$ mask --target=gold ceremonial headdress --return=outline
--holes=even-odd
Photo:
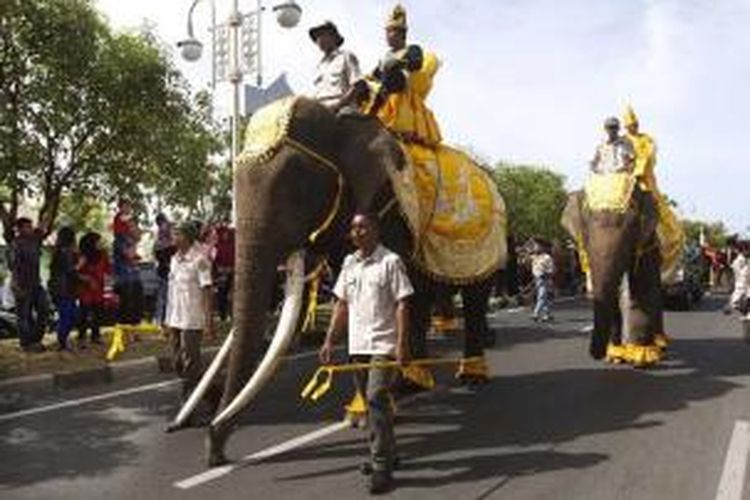
[[[398,28],[399,29],[407,30],[407,26],[406,11],[400,4],[395,6],[393,10],[390,14],[386,22],[386,29]]]
[[[627,127],[634,124],[638,124],[638,119],[631,105],[627,105],[624,113],[622,118],[623,124],[626,128]]]

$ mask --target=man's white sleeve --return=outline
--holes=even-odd
[[[208,260],[204,258],[202,258],[197,262],[198,280],[200,288],[210,287],[212,284],[211,270],[211,266]]]
[[[414,290],[406,272],[404,265],[400,258],[397,258],[391,267],[390,278],[390,283],[392,292],[397,301],[399,301],[409,296],[414,294]]]
[[[347,301],[345,281],[346,279],[346,260],[341,270],[334,286],[333,290],[333,294],[340,300]]]

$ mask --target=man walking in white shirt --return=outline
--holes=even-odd
[[[183,380],[182,399],[187,398],[199,381],[201,373],[201,338],[204,333],[208,336],[213,336],[212,293],[211,266],[197,242],[199,230],[195,224],[184,223],[175,231],[174,240],[176,251],[171,261],[168,283],[167,306],[165,324],[168,329],[172,348],[172,355],[176,373]]]
[[[354,362],[377,362],[395,359],[401,365],[409,360],[407,333],[408,329],[408,311],[406,298],[415,293],[399,256],[380,245],[375,216],[359,214],[352,219],[350,234],[357,251],[347,256],[334,288],[334,293],[337,299],[326,339],[320,351],[321,363],[330,364],[334,341],[338,335],[348,329],[349,353]],[[369,491],[375,495],[390,491],[392,484],[392,471],[396,458],[390,388],[394,373],[392,369],[374,367],[355,376],[356,387],[367,398],[370,453],[370,476]]]

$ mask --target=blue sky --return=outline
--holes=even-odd
[[[570,189],[580,186],[596,142],[601,138],[600,125],[607,115],[619,115],[626,103],[631,103],[639,114],[643,129],[655,137],[659,146],[658,180],[663,191],[679,203],[681,216],[725,221],[733,230],[748,233],[750,210],[747,193],[750,177],[743,151],[750,117],[750,65],[746,61],[750,52],[750,0],[404,0],[408,12],[411,40],[437,53],[443,62],[430,101],[448,142],[468,146],[487,159],[546,165],[566,175]],[[378,0],[297,0],[303,9],[302,25],[289,31],[277,27],[270,14],[264,15],[263,48],[264,77],[266,81],[285,71],[297,92],[309,91],[318,52],[307,36],[307,27],[328,18],[336,22],[346,39],[346,47],[358,54],[364,70],[372,67],[384,49],[382,23],[394,2]],[[98,0],[99,7],[117,28],[136,27],[145,17],[155,24],[160,37],[169,45],[184,37],[189,0]],[[209,82],[209,60],[193,64],[179,63],[197,89]],[[208,2],[197,9],[196,30],[207,44]],[[217,0],[220,20],[226,15],[230,0]],[[219,107],[227,104],[230,90],[221,88]],[[257,2],[244,0],[241,8],[252,9]]]

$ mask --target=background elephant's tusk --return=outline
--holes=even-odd
[[[286,265],[288,271],[285,289],[285,298],[279,322],[271,344],[259,365],[243,389],[234,399],[212,422],[210,426],[215,427],[225,423],[245,407],[263,387],[275,371],[295,333],[295,327],[302,307],[304,284],[304,251],[299,251],[292,254],[289,258]]]
[[[228,354],[234,334],[234,329],[232,329],[225,340],[221,348],[212,361],[209,367],[203,375],[200,381],[176,417],[171,427],[180,427],[192,413],[215,377]]]

